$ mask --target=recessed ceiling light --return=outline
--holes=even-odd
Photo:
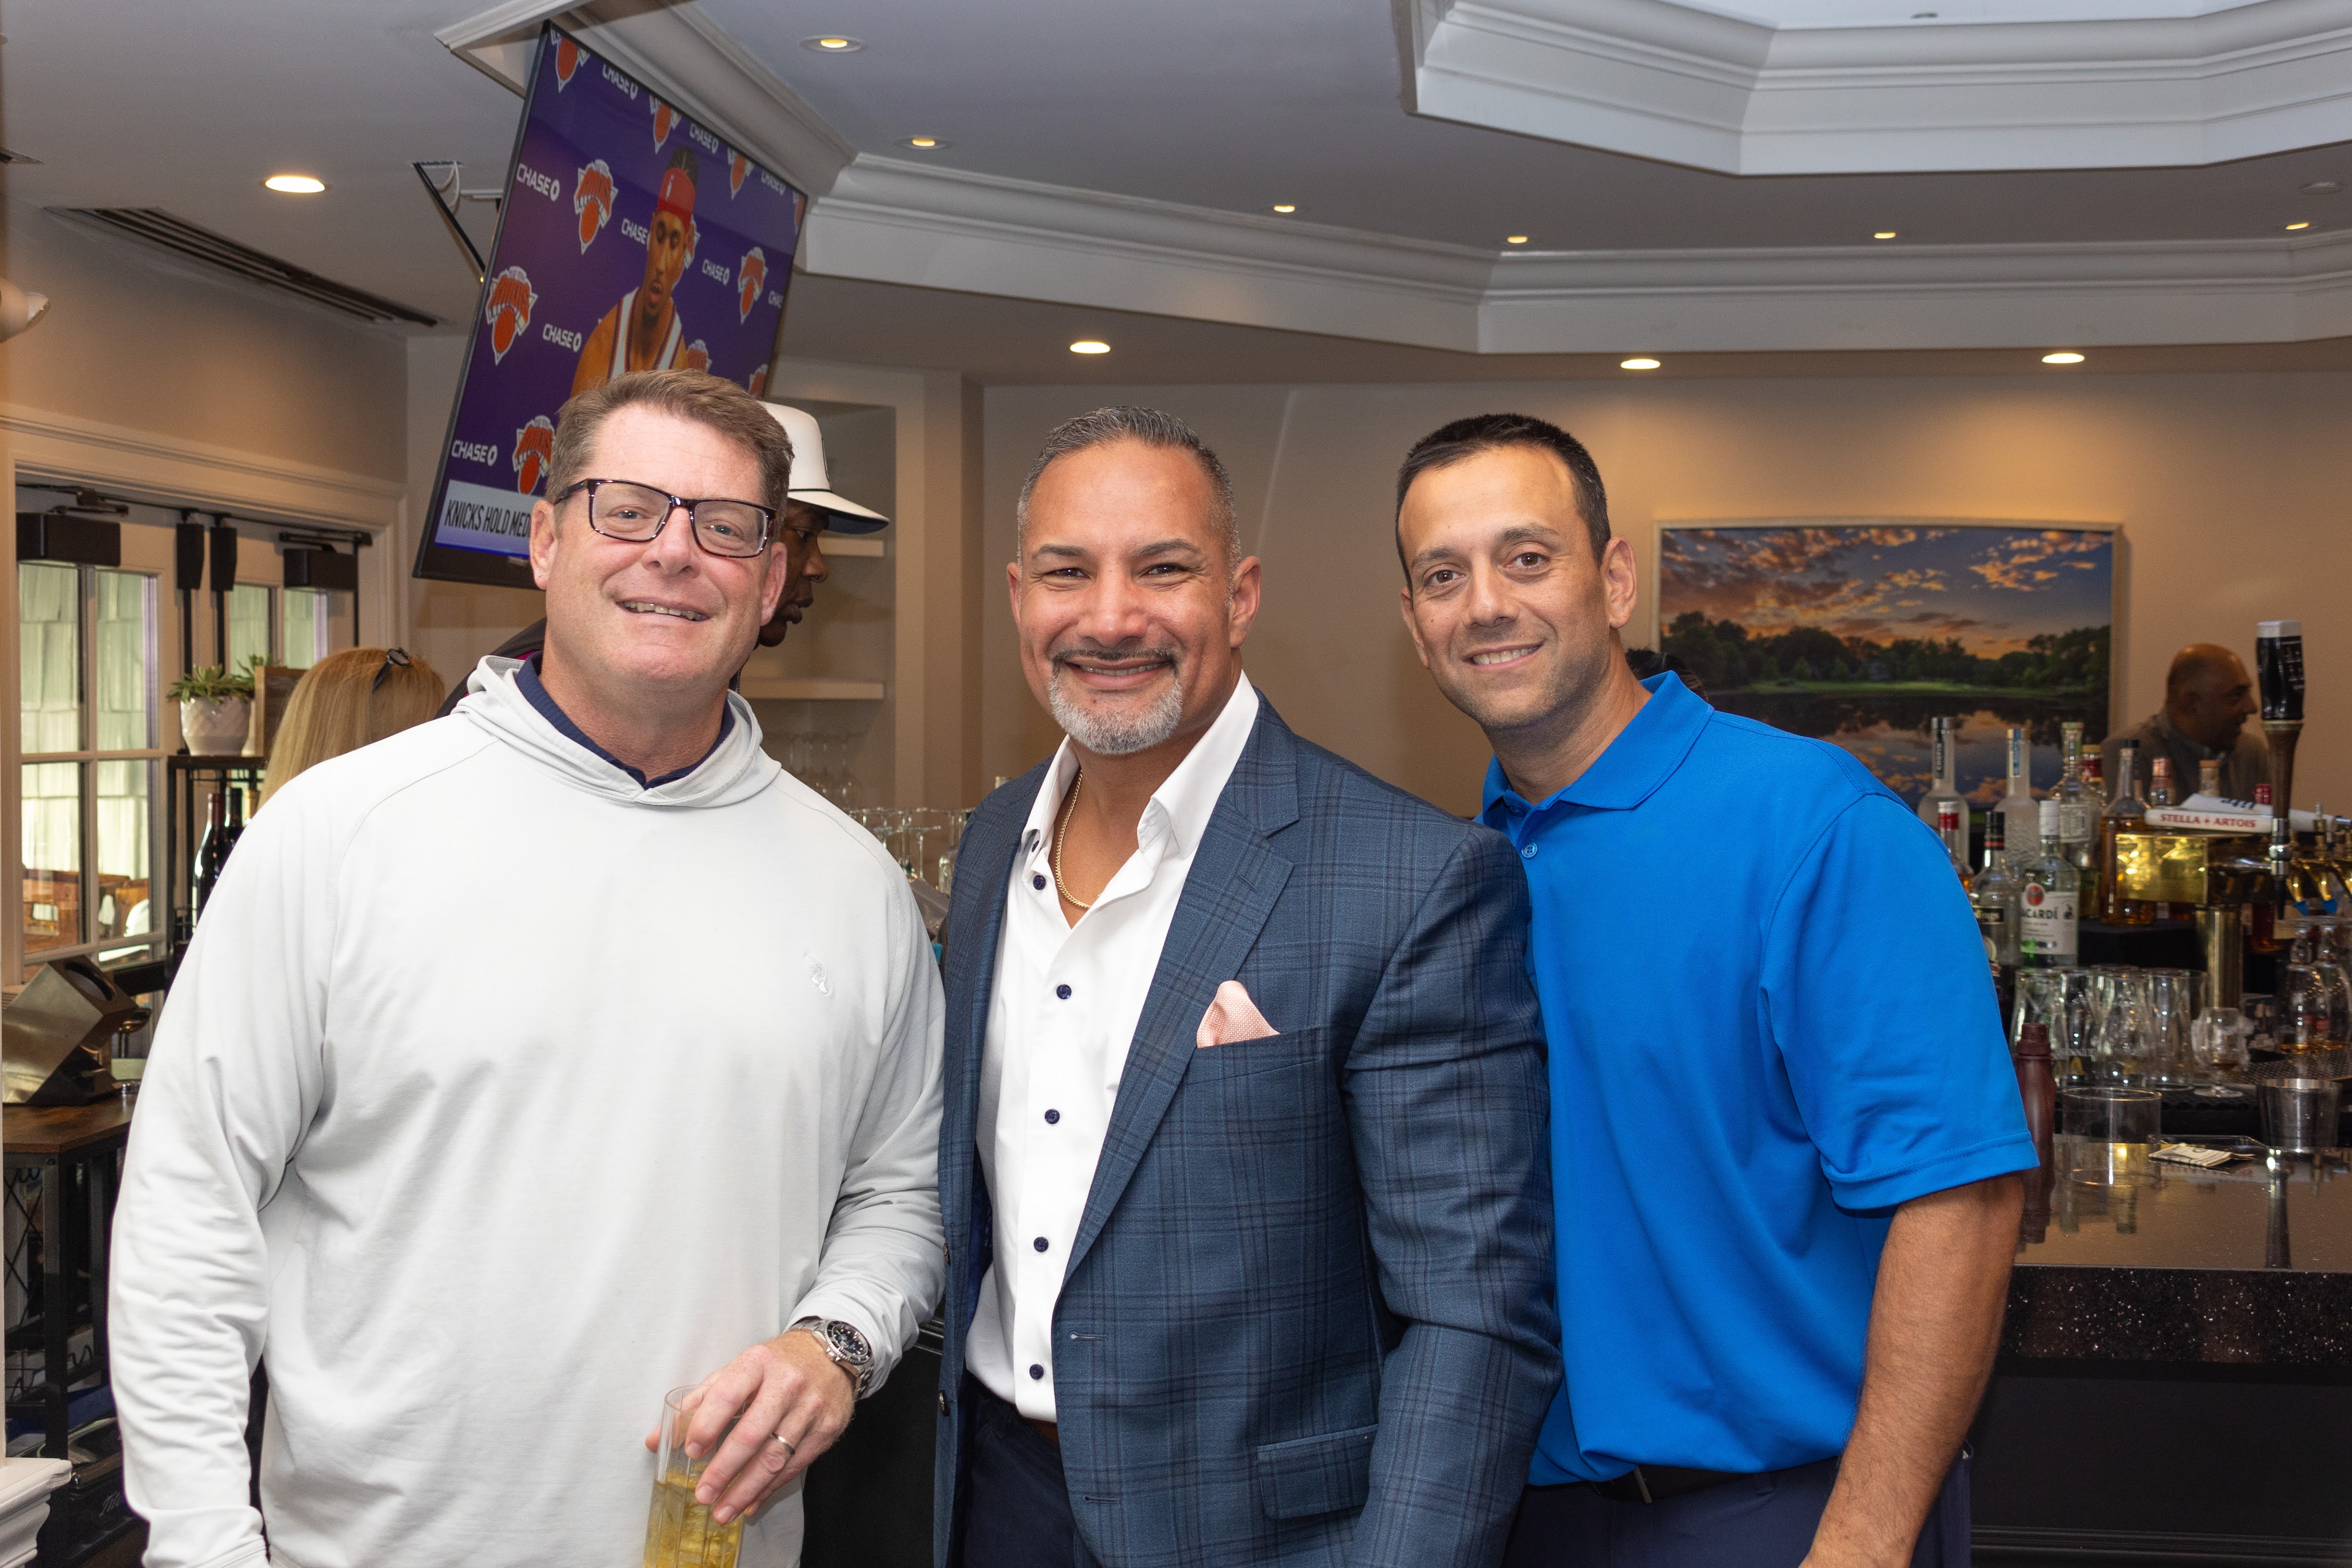
[[[1076,341],[1069,344],[1069,352],[1079,354],[1097,355],[1110,353],[1110,346],[1103,341],[1087,339]]]
[[[1897,237],[1897,231],[1876,231],[1873,233],[1872,237],[1879,241],[1892,240]]]
[[[1633,371],[1646,371],[1660,368],[1662,363],[1658,359],[1645,356],[1626,359],[1621,362],[1620,368]]]
[[[2317,195],[2328,195],[2339,193],[2343,187],[2339,181],[2324,179],[2306,183],[2299,188],[2304,194]]]
[[[2060,351],[2044,354],[2042,358],[2042,363],[2056,365],[2068,365],[2084,363],[2085,356],[2080,353],[2070,351]]]
[[[323,182],[312,176],[290,174],[281,174],[268,177],[263,183],[269,190],[286,194],[320,194],[327,188]]]
[[[1273,204],[1269,210],[1276,215],[1289,215],[1297,213],[1299,209],[1297,204],[1287,203]]]
[[[950,144],[945,139],[925,135],[919,135],[907,138],[904,144],[913,149],[929,151],[946,147]]]
[[[1514,246],[1525,245],[1529,242],[1530,237],[1524,235],[1507,236],[1506,243]]]
[[[2285,225],[2284,228],[2290,232],[2304,230],[2311,226],[2309,220],[2301,220]]]
[[[865,47],[862,41],[843,35],[824,35],[803,39],[803,47],[815,52],[831,53],[848,53],[860,51]]]

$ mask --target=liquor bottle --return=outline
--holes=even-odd
[[[2112,924],[2146,925],[2154,921],[2154,907],[2149,901],[2125,896],[2118,881],[2117,837],[2120,832],[2146,827],[2146,807],[2137,791],[2137,747],[2127,742],[2117,748],[2118,766],[2113,798],[2100,817],[2099,878],[2104,921]]]
[[[2030,749],[2024,729],[2011,726],[2007,731],[2008,773],[2006,795],[1995,809],[2004,819],[2004,837],[2011,855],[2023,858],[2039,853],[2040,816],[2030,782]]]
[[[2041,805],[2043,851],[2039,857],[2023,864],[2016,874],[2020,886],[2019,965],[2023,968],[2071,968],[2078,966],[2078,922],[2079,873],[2062,851],[2058,841],[2057,802],[2045,799]]]
[[[2104,760],[2096,751],[2090,751],[2084,756],[2082,763],[2082,776],[2086,795],[2094,813],[2093,841],[2095,845],[2095,818],[2098,812],[2103,811],[2109,799],[2103,777]]]
[[[242,785],[230,785],[226,792],[228,800],[226,822],[223,826],[222,840],[218,859],[223,868],[246,827],[246,788]]]
[[[192,915],[200,915],[208,900],[225,858],[225,850],[222,841],[225,833],[226,790],[215,790],[208,799],[206,826],[195,848],[193,865],[193,898]]]
[[[2169,758],[2159,756],[2152,760],[2150,765],[2151,777],[2147,805],[2150,810],[2172,806],[2177,804],[2171,772],[2171,763]],[[2152,921],[2192,918],[2188,909],[2164,900],[2158,900],[2153,903]]]
[[[2083,761],[2084,725],[2077,721],[2063,723],[2062,776],[2049,797],[2057,804],[2056,831],[2061,851],[2080,875],[2089,869],[2095,847],[2095,821],[2099,807],[2084,778]]]
[[[1931,731],[1932,780],[1917,808],[1921,818],[1938,830],[1962,867],[1967,866],[1969,812],[1965,799],[1957,787],[1958,721],[1948,718],[1933,719]],[[1958,810],[1958,831],[1956,838],[1940,822],[1940,813],[1947,803]]]
[[[2274,954],[2287,945],[2298,922],[2294,921],[2289,899],[2292,846],[2289,830],[2290,819],[2286,813],[2273,816],[2265,859],[2273,890],[2270,898],[2254,902],[2248,924],[2249,946],[2255,952]],[[2271,804],[2271,786],[2265,784],[2255,785],[2255,803],[2265,807]]]
[[[2003,816],[1998,810],[1986,815],[1984,864],[1967,889],[1990,962],[1999,1013],[2005,1025],[2012,1016],[2015,975],[2019,961],[2018,935],[2020,903],[2018,884],[2011,872],[2005,845]]]
[[[1956,798],[1940,804],[1936,828],[1938,836],[1945,843],[1952,868],[1964,889],[1969,886],[1973,878],[1966,858],[1966,834],[1964,804]]]
[[[2203,759],[2199,763],[2200,775],[2198,794],[2212,799],[2221,799],[2221,763],[2220,759]]]

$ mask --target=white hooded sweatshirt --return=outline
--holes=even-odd
[[[761,753],[757,721],[740,698],[719,749],[684,778],[649,790],[556,730],[516,688],[514,660],[485,659],[457,713],[314,768],[277,795],[237,845],[170,995],[139,1103],[115,1230],[111,1354],[131,1505],[150,1521],[150,1568],[276,1563],[309,1568],[634,1568],[640,1563],[654,1464],[642,1445],[667,1388],[694,1383],[806,1314],[856,1323],[887,1370],[938,1300],[943,1265],[936,1184],[941,1013],[940,978],[903,876],[874,839]],[[803,1532],[796,1488],[747,1529],[743,1568],[790,1568]],[[261,1480],[270,1557],[247,1500],[247,1378],[264,1355],[271,1389]]]

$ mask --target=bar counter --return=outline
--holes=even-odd
[[[2159,1164],[2145,1188],[2096,1187],[2042,1172],[2031,1182],[1996,1379],[1974,1433],[1977,1553],[1990,1563],[2352,1563],[2352,1170],[2344,1152],[2275,1157],[2249,1139],[2213,1137],[2255,1156],[2210,1172]]]

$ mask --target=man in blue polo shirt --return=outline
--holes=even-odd
[[[1506,414],[1456,421],[1416,444],[1400,473],[1397,541],[1406,576],[1402,609],[1425,668],[1494,745],[1482,818],[1518,846],[1533,895],[1532,966],[1549,1038],[1559,1306],[1567,1377],[1544,1422],[1507,1568],[1955,1564],[1968,1562],[1967,1467],[1959,1450],[1993,1359],[2022,1197],[2015,1173],[2034,1165],[1971,912],[1935,836],[1843,750],[1716,711],[1668,673],[1636,681],[1619,637],[1637,599],[1633,549],[1610,536],[1601,477],[1582,446],[1542,420]]]

